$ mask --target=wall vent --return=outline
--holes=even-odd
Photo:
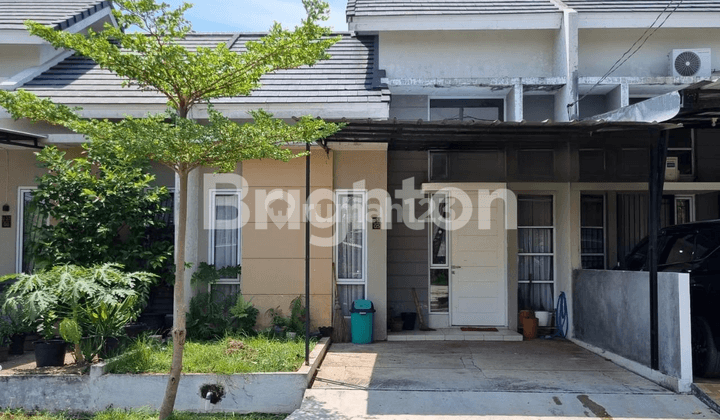
[[[671,76],[675,77],[711,77],[711,50],[708,48],[698,48],[696,49],[673,49],[670,55]]]

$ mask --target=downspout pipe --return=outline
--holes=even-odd
[[[305,306],[306,310],[305,319],[305,361],[306,365],[309,365],[309,361],[310,319],[310,215],[309,208],[311,176],[310,159],[310,143],[306,143],[306,178],[305,187],[306,191],[305,208],[305,295],[306,299]]]

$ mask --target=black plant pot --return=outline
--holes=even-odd
[[[9,351],[9,347],[5,346],[0,346],[0,362],[3,362],[7,360],[8,358]]]
[[[37,367],[56,366],[63,366],[64,364],[67,343],[63,340],[49,340],[45,341],[35,341],[35,356]]]
[[[11,342],[9,350],[9,354],[16,355],[22,355],[24,352],[25,334],[17,334],[10,337]]]
[[[116,354],[120,346],[120,342],[119,338],[115,337],[107,337],[104,342],[102,350],[100,356],[104,359],[112,356]]]
[[[404,312],[400,314],[403,322],[403,326],[402,329],[405,330],[414,330],[415,328],[415,324],[417,313],[413,312]]]
[[[133,338],[135,338],[145,331],[148,331],[148,327],[147,324],[143,323],[132,323],[134,324],[129,324],[125,326],[125,331],[128,337]]]

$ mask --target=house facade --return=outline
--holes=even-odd
[[[261,108],[287,120],[306,114],[349,123],[342,132],[311,148],[311,318],[314,326],[330,325],[335,292],[346,314],[353,299],[368,298],[376,305],[375,340],[387,339],[387,319],[415,311],[414,292],[431,327],[475,325],[516,329],[519,309],[552,310],[561,291],[571,298],[573,269],[612,269],[647,233],[649,151],[664,125],[608,124],[591,117],[720,77],[720,2],[574,1],[457,1],[453,3],[350,0],[347,7],[348,32],[329,52],[333,57],[312,67],[277,72],[262,78],[262,88],[248,97],[218,100],[214,108],[239,121],[249,120],[248,110]],[[287,163],[262,160],[239,163],[234,174],[214,174],[213,168],[202,168],[190,176],[189,201],[188,261],[242,266],[242,276],[215,285],[230,292],[240,291],[260,309],[287,308],[292,299],[304,293],[304,248],[305,160],[297,159]],[[113,118],[164,110],[162,96],[120,87],[120,79],[86,59],[50,50],[38,40],[31,40],[48,52],[29,64],[4,69],[3,89],[24,89],[64,104],[83,107],[84,116]],[[0,192],[7,191],[1,215],[10,217],[9,227],[0,229],[0,240],[7,252],[0,255],[0,274],[24,270],[23,241],[29,240],[23,206],[38,174],[31,145],[55,144],[76,153],[84,138],[45,125],[13,120],[0,112],[0,149]],[[711,129],[688,127],[670,130],[668,153],[677,168],[668,175],[663,198],[663,224],[720,218],[720,182],[718,134]],[[192,34],[184,42],[189,46],[225,44],[237,51],[258,34]],[[175,188],[173,172],[156,166],[157,183]],[[4,37],[15,51],[23,51],[13,36]],[[77,8],[106,6],[104,2],[89,2]],[[207,118],[201,108],[195,118]]]

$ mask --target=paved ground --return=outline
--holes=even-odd
[[[309,419],[397,419],[444,418],[458,420],[513,416],[517,418],[555,417],[572,418],[598,417],[603,418],[719,419],[718,415],[693,396],[675,394],[567,341],[559,340],[535,340],[522,342],[455,341],[383,342],[370,345],[334,344],[330,349],[311,389],[306,392],[302,407],[290,416],[288,420]]]

